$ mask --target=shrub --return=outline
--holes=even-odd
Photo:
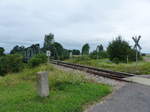
[[[108,49],[107,47],[107,51],[109,55],[110,60],[112,61],[115,59],[113,58],[117,58],[120,60],[118,61],[125,62],[126,60],[127,55],[129,55],[129,50],[130,52],[131,48],[128,42],[123,40],[121,36],[118,37],[110,43],[109,44]]]
[[[113,60],[112,61],[117,64],[119,64],[119,59],[117,58],[113,58]]]
[[[107,49],[107,53],[108,51],[109,59],[112,61],[117,59],[113,59],[115,58],[119,58],[116,60],[119,60],[119,62],[126,62],[127,58],[127,56],[129,57],[129,61],[134,61],[136,60],[135,53],[136,55],[136,50],[131,48],[131,47],[128,42],[124,40],[119,36],[119,37],[114,40],[110,43],[109,44],[108,48]],[[138,59],[141,60],[142,58],[139,52],[138,53]]]
[[[89,53],[90,47],[88,43],[87,43],[83,45],[82,50],[82,55],[89,55]]]
[[[35,67],[39,65],[47,62],[47,56],[44,54],[39,54],[35,56],[30,59],[28,63],[30,67]]]
[[[15,54],[13,55],[7,55],[0,58],[0,75],[3,76],[7,73],[18,72],[23,69],[23,64],[24,66],[22,59],[23,61],[23,57],[21,55]]]
[[[129,51],[129,53],[128,58],[129,56],[129,61],[136,61],[136,50],[132,49]],[[142,57],[139,51],[138,53],[138,60],[142,60]]]
[[[0,47],[0,57],[6,55],[4,53],[5,49],[2,47]]]
[[[101,51],[97,53],[97,51],[92,51],[94,52],[90,53],[90,58],[93,59],[98,59],[96,58],[101,59],[109,57],[107,56],[107,52],[105,51]]]

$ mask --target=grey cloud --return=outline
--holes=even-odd
[[[38,43],[42,44],[44,37],[44,35],[51,32],[55,34],[56,40],[62,43],[64,47],[73,49],[74,48],[80,48],[85,43],[90,43],[92,49],[95,49],[96,44],[101,43],[106,47],[107,47],[109,41],[110,41],[118,35],[123,35],[123,37],[133,45],[134,44],[131,38],[134,35],[142,35],[141,43],[143,48],[143,52],[149,52],[149,46],[148,41],[150,40],[149,37],[150,21],[149,23],[150,15],[147,10],[150,10],[150,2],[147,0],[112,0],[114,1],[107,0],[103,1],[103,0],[46,0],[27,0],[23,1],[19,0],[1,0],[0,3],[0,46],[4,47],[9,51],[14,45],[19,44],[29,45],[33,43]]]

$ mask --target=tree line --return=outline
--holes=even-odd
[[[4,52],[5,51],[4,48],[0,47],[0,75],[2,75],[11,72],[17,72],[21,70],[24,66],[26,63],[29,67],[33,67],[38,65],[42,63],[45,63],[47,60],[46,54],[45,56],[47,50],[51,51],[51,58],[57,60],[63,60],[67,59],[71,57],[70,55],[74,55],[82,57],[86,56],[92,59],[96,59],[109,58],[110,60],[111,61],[115,63],[123,62],[124,63],[128,61],[134,61],[136,60],[135,53],[136,55],[136,51],[127,41],[123,40],[121,36],[119,36],[114,40],[111,41],[106,49],[106,51],[104,48],[102,44],[97,45],[97,47],[91,53],[90,50],[90,45],[87,43],[83,45],[81,51],[77,49],[69,50],[71,49],[65,49],[60,43],[56,42],[55,43],[54,34],[50,33],[51,34],[45,35],[44,40],[43,46],[41,49],[39,44],[34,44],[29,47],[25,48],[27,47],[17,45],[11,50],[9,54],[6,55]],[[138,55],[139,59],[142,59],[140,52],[138,52]]]

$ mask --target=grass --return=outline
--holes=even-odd
[[[85,77],[81,74],[74,73],[62,71],[57,69],[51,65],[47,66],[48,65],[42,65],[42,66],[32,69],[26,69],[22,72],[13,74],[8,74],[8,75],[4,77],[0,77],[0,112],[53,112],[80,112],[84,110],[83,106],[94,101],[97,101],[111,92],[111,87],[107,86],[108,85],[99,84],[92,82],[91,82],[84,78]],[[37,95],[36,88],[36,72],[40,71],[44,71],[45,70],[49,70],[49,78],[50,92],[50,96],[46,98],[41,98]]]
[[[150,74],[150,62],[148,62],[142,61],[138,62],[138,64],[136,68],[136,63],[134,62],[126,64],[125,63],[115,64],[111,62],[107,59],[98,59],[100,60],[86,59],[87,60],[77,58],[73,58],[73,59],[66,60],[66,62],[69,62],[73,63],[85,65],[92,66],[100,68],[107,69],[115,71],[125,72],[130,73],[137,74],[141,75],[139,74]]]

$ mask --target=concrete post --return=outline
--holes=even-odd
[[[38,95],[41,97],[45,97],[49,96],[49,89],[48,76],[48,72],[38,72],[37,75],[37,87]]]

